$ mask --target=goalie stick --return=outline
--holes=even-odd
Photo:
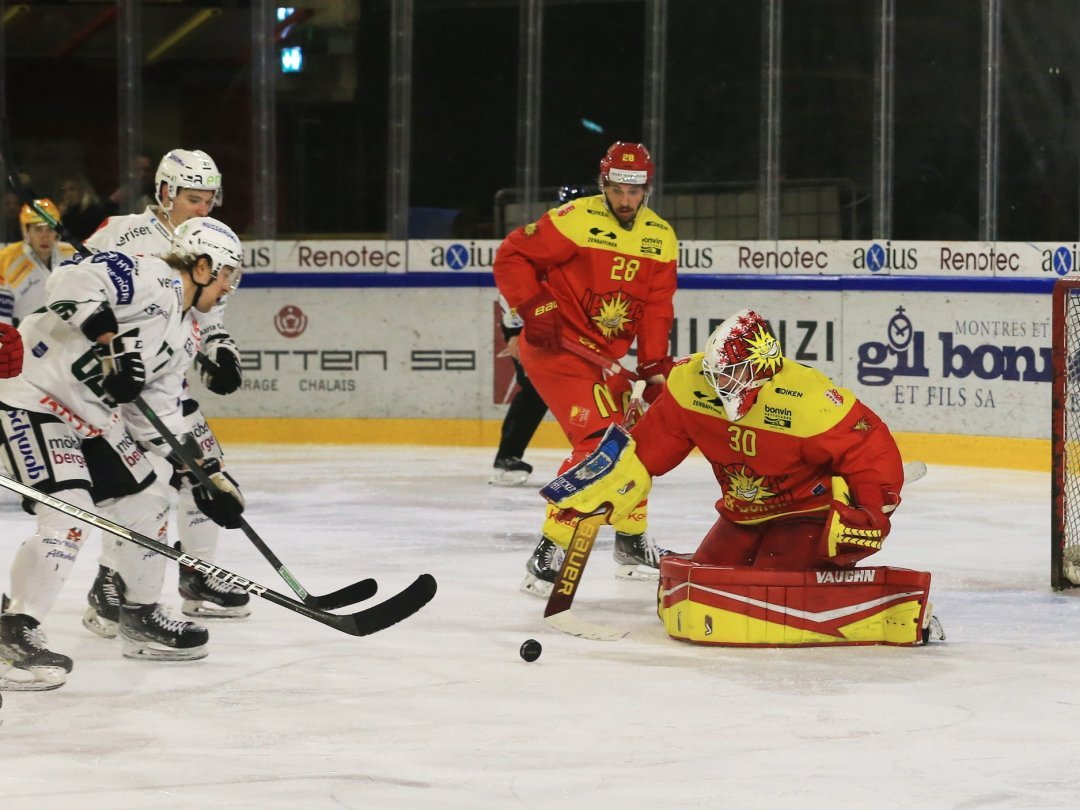
[[[168,545],[126,528],[97,514],[23,484],[0,473],[0,485],[27,498],[76,518],[141,547],[186,565],[226,583],[344,633],[355,636],[366,636],[385,629],[413,615],[432,599],[437,589],[437,583],[430,574],[422,574],[402,591],[382,602],[359,612],[343,615],[334,614],[315,609],[276,592],[247,578],[228,571],[215,564],[181,552]]]
[[[377,591],[377,582],[370,578],[362,580],[325,595],[311,595],[252,527],[241,517],[239,527],[305,605],[322,610],[332,610],[344,607],[372,597]],[[194,454],[177,439],[140,395],[133,402],[171,448],[176,458],[190,470],[197,480],[211,492],[220,492],[209,476],[196,461]]]
[[[592,640],[615,641],[626,635],[629,630],[594,623],[574,614],[571,609],[578,585],[601,526],[605,523],[609,509],[605,508],[579,518],[544,611],[544,618],[548,625],[567,634]],[[636,422],[644,408],[642,396],[646,383],[639,379],[634,383],[622,426],[629,428]]]

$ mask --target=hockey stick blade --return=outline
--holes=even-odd
[[[927,465],[921,461],[908,462],[903,465],[904,479],[905,485],[913,483],[922,479],[927,474]]]
[[[402,591],[383,602],[361,611],[343,615],[330,613],[315,609],[205,560],[181,552],[171,546],[124,527],[95,513],[40,491],[0,474],[0,486],[32,500],[80,520],[141,547],[171,559],[266,600],[344,633],[355,636],[366,636],[390,627],[415,614],[434,597],[438,586],[430,574],[423,574]]]
[[[377,592],[377,585],[374,580],[365,579],[323,596],[316,596],[309,593],[246,520],[240,517],[240,528],[246,536],[305,605],[322,610],[334,610],[370,598]],[[180,442],[142,397],[138,396],[133,402],[169,446],[176,458],[188,468],[196,479],[210,492],[218,491],[216,485],[198,463],[193,451]]]
[[[564,611],[544,618],[548,625],[564,633],[574,636],[591,640],[610,641],[616,641],[627,635],[628,629],[605,626],[582,619],[569,609]]]

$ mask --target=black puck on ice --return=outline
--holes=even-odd
[[[531,662],[535,661],[539,658],[542,651],[542,647],[540,643],[534,639],[527,639],[521,646],[519,650],[520,657],[527,662]]]

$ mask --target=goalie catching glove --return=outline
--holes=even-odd
[[[821,540],[822,553],[836,564],[842,566],[849,566],[880,550],[891,529],[889,515],[900,503],[900,496],[894,493],[885,493],[878,486],[870,485],[857,486],[853,492],[842,477],[836,476],[832,478],[833,499]]]
[[[201,380],[208,390],[215,394],[226,395],[233,393],[241,387],[242,375],[238,347],[229,335],[220,332],[208,340],[203,351],[197,357]]]
[[[613,524],[625,519],[641,501],[645,500],[651,488],[651,476],[635,453],[636,443],[626,429],[618,425],[611,425],[604,434],[597,448],[583,460],[552,481],[541,490],[541,494],[558,508],[584,514],[592,514],[608,508],[607,522]]]
[[[201,512],[223,528],[232,529],[240,528],[245,504],[237,482],[226,472],[222,470],[220,460],[216,458],[206,458],[201,465],[202,469],[209,477],[214,486],[212,490],[200,482],[190,470],[185,474],[193,479],[192,495],[196,505]]]
[[[97,343],[93,348],[101,361],[103,371],[102,386],[107,394],[116,404],[133,402],[140,394],[145,384],[145,366],[141,353],[143,344],[137,327],[111,337],[108,343]]]

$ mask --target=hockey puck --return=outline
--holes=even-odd
[[[531,662],[535,661],[539,658],[542,651],[542,647],[540,643],[534,639],[527,639],[521,646],[519,650],[520,657],[527,662]]]

